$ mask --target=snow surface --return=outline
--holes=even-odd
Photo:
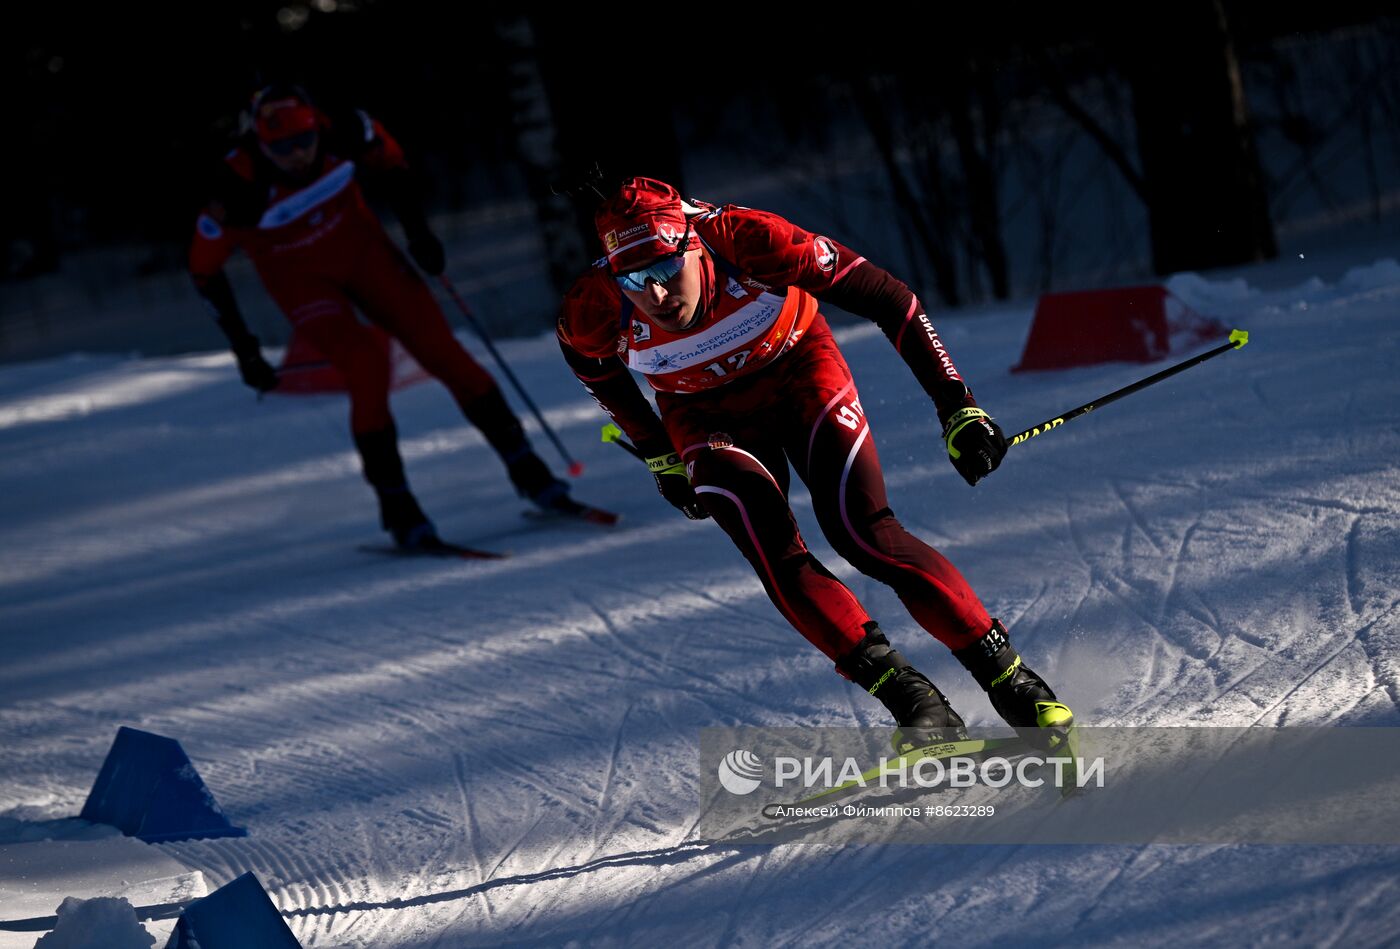
[[[401,392],[395,402],[411,479],[447,538],[513,552],[501,562],[427,562],[374,557],[356,546],[380,541],[369,491],[360,481],[338,397],[252,399],[224,354],[156,359],[74,357],[0,368],[0,826],[22,827],[78,812],[119,723],[179,738],[223,809],[251,836],[161,845],[214,887],[254,870],[305,947],[389,947],[577,943],[821,945],[855,941],[1064,944],[1388,944],[1400,930],[1400,851],[1383,847],[1119,846],[709,846],[690,840],[698,796],[697,729],[711,725],[885,725],[884,715],[781,620],[743,560],[713,524],[687,522],[662,502],[634,460],[596,439],[602,416],[565,369],[550,338],[501,347],[553,423],[588,466],[577,495],[626,514],[617,530],[526,522],[494,458],[436,384]],[[839,331],[877,437],[897,514],[958,564],[1033,664],[1089,724],[1400,725],[1400,332],[1400,264],[1353,260],[1351,270],[1247,271],[1227,281],[1182,274],[1168,284],[1189,306],[1251,332],[1251,344],[1015,449],[994,477],[968,490],[942,456],[931,408],[881,334],[863,323]],[[1029,302],[939,320],[952,355],[1008,431],[1026,427],[1146,374],[1134,364],[1012,376],[1033,308]],[[936,679],[973,726],[995,721],[980,691],[884,588],[841,565],[820,538],[800,486],[793,502],[814,549],[860,596],[901,649]]]
[[[117,828],[75,818],[43,822],[0,819],[0,840],[17,842],[0,845],[0,949],[33,949],[34,931],[9,931],[6,923],[52,917],[68,896],[81,899],[108,898],[107,910],[91,907],[73,916],[63,930],[65,937],[75,937],[87,927],[81,921],[93,913],[110,914],[111,900],[118,899],[137,907],[182,904],[209,893],[201,871],[188,869],[168,852],[132,837],[122,836]],[[175,926],[174,918],[146,922],[145,930],[163,945]]]

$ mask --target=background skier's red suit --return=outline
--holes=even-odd
[[[324,116],[326,150],[319,174],[311,182],[292,186],[270,174],[248,146],[239,146],[226,157],[214,199],[199,217],[188,263],[197,283],[218,273],[234,250],[241,247],[251,258],[268,291],[295,327],[346,376],[351,398],[351,427],[356,434],[384,429],[392,422],[389,410],[390,367],[368,328],[355,319],[354,308],[397,338],[424,369],[441,380],[464,409],[495,387],[492,379],[455,339],[430,289],[391,240],[365,200],[356,177],[358,171],[385,172],[404,168],[403,151],[376,120],[355,112],[361,128],[333,128]]]

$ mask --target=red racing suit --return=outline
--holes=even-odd
[[[890,509],[875,445],[852,376],[817,306],[820,300],[877,322],[933,400],[941,420],[975,402],[919,302],[908,287],[841,244],[798,227],[774,214],[730,205],[690,218],[703,247],[701,317],[683,333],[667,333],[648,321],[626,298],[603,261],[578,280],[566,297],[557,330],[566,361],[590,393],[647,456],[680,452],[697,495],[754,568],[774,605],[805,637],[835,661],[860,643],[870,618],[853,594],[808,551],[787,501],[790,465],[808,487],[822,532],[837,552],[864,573],[891,586],[919,624],[951,649],[961,649],[987,634],[992,622],[981,602],[952,563],[904,529]],[[657,393],[659,420],[629,374],[629,368],[642,373]]]
[[[366,202],[358,180],[363,173],[380,178],[409,236],[427,225],[409,177],[401,148],[377,121],[361,111],[334,118],[321,114],[319,167],[306,179],[289,181],[250,143],[241,144],[226,156],[216,181],[213,198],[198,217],[188,262],[197,287],[219,313],[219,322],[235,345],[248,337],[222,269],[234,249],[241,247],[252,260],[266,288],[295,328],[346,376],[351,400],[351,428],[356,434],[386,429],[392,422],[389,407],[390,368],[369,329],[356,319],[354,309],[398,339],[424,369],[443,381],[464,411],[495,390],[495,382],[457,341],[426,283],[394,244]]]

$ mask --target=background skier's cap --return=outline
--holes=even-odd
[[[678,191],[665,182],[643,177],[635,177],[623,183],[617,192],[598,209],[595,215],[596,230],[605,250],[612,273],[624,273],[645,266],[660,257],[675,253],[687,231],[686,205]],[[697,242],[692,236],[691,247]]]
[[[252,106],[252,117],[255,134],[260,141],[273,142],[298,136],[318,129],[318,116],[313,106],[294,92],[268,89],[255,96]]]

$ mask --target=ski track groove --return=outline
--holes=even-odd
[[[477,818],[472,795],[469,789],[469,780],[462,754],[453,752],[453,774],[456,790],[466,822],[466,833],[468,850],[475,866],[477,883],[484,883],[489,879],[479,842],[482,836],[481,826]],[[496,916],[496,909],[488,892],[483,891],[481,895],[488,920],[494,920]]]
[[[514,839],[497,857],[487,879],[496,879],[498,873],[511,857],[519,851],[522,844],[544,821],[544,815],[536,814],[535,818],[516,835]]]
[[[610,650],[585,629],[584,633],[606,657],[610,655],[625,657],[629,653],[645,658],[645,662],[625,662],[626,673],[617,675],[618,682],[627,683],[636,672],[642,671],[653,681],[659,681],[662,677],[658,667],[662,665],[686,674],[691,672],[675,665],[665,658],[667,654],[656,655],[626,640],[608,613],[588,597],[573,591],[574,598],[582,602],[599,621],[608,637],[617,644],[617,650]]]
[[[679,879],[664,882],[623,910],[624,919],[629,915],[638,914],[643,907],[648,907],[658,901],[662,895],[712,876],[720,876],[732,868],[752,860],[752,855],[741,849],[725,854],[721,851],[706,849],[699,851],[698,856],[703,856],[711,853],[720,854],[719,859],[682,875]],[[754,878],[754,873],[750,872],[746,879],[744,886],[744,892]],[[726,944],[722,939],[716,938],[710,945],[722,946]],[[761,860],[766,860],[769,855],[765,853]]]
[[[1082,925],[1088,922],[1099,907],[1104,896],[1118,884],[1136,860],[1146,850],[1145,845],[1134,848],[1131,856],[1115,861],[1112,870],[1090,898],[1084,900],[1084,908],[1079,912],[1071,929],[1076,930]]]
[[[747,631],[751,626],[760,626],[769,630],[785,633],[792,629],[783,621],[770,617],[765,611],[751,611],[720,599],[705,589],[687,584],[679,584],[680,589],[710,604],[718,610],[737,619]],[[764,602],[768,602],[765,595]]]
[[[1387,657],[1383,650],[1371,642],[1371,632],[1383,622],[1391,619],[1400,609],[1400,601],[1396,601],[1377,617],[1357,630],[1351,639],[1361,646],[1371,667],[1373,676],[1377,684],[1385,689],[1398,713],[1400,713],[1400,681],[1394,673],[1386,673],[1383,663]]]
[[[1092,597],[1097,581],[1097,571],[1089,559],[1086,545],[1073,515],[1073,496],[1065,495],[1064,503],[1065,532],[1069,537],[1077,557],[1083,568],[1086,584],[1085,589],[1077,598],[1068,622],[1069,628],[1077,628],[1081,626],[1080,619],[1087,603]]]
[[[736,944],[738,940],[737,928],[736,924],[748,902],[748,897],[759,874],[774,853],[774,849],[767,849],[761,853],[748,869],[748,873],[734,897],[727,913],[725,927],[715,938],[714,945],[727,946]],[[747,860],[752,860],[751,855],[745,857],[742,851],[734,857],[743,857]],[[721,861],[717,866],[721,865],[726,861]]]
[[[575,590],[571,595],[584,605],[600,622],[605,632],[618,646],[620,651],[609,649],[581,624],[580,632],[606,656],[631,653],[641,656],[648,662],[638,663],[626,663],[626,673],[606,673],[621,683],[632,683],[635,672],[642,670],[653,681],[662,681],[663,675],[660,666],[675,671],[686,679],[702,682],[722,692],[734,692],[733,688],[728,686],[720,679],[698,673],[692,668],[678,665],[670,658],[674,645],[658,656],[627,641],[606,610],[596,604],[588,597]],[[674,688],[680,684],[671,680],[670,685]],[[678,639],[679,635],[670,637],[673,642]],[[575,672],[577,667],[565,665]]]
[[[1341,645],[1330,653],[1320,662],[1313,662],[1308,674],[1288,688],[1279,698],[1265,708],[1250,722],[1251,726],[1260,724],[1264,718],[1284,704],[1310,681],[1326,670],[1339,657],[1354,647],[1361,646],[1354,636],[1345,638]],[[1241,678],[1234,685],[1242,684],[1246,679]],[[1280,726],[1284,723],[1282,716],[1278,722]]]
[[[1158,554],[1162,554],[1163,550],[1148,528],[1146,520],[1129,499],[1125,491],[1121,479],[1110,479],[1109,483],[1123,508],[1124,508],[1133,524]]]
[[[583,595],[576,590],[572,590],[571,595],[575,600],[583,604],[598,621],[602,628],[603,634],[617,646],[612,650],[588,628],[588,624],[580,624],[579,629],[598,650],[607,659],[623,659],[631,653],[654,660],[645,650],[626,641],[622,636],[610,616],[589,597]],[[625,663],[629,671],[638,668],[637,663]],[[642,664],[642,668],[651,669],[648,665]]]
[[[1359,561],[1359,529],[1363,515],[1354,515],[1347,533],[1345,551],[1346,595],[1353,614],[1359,617],[1363,614],[1364,606],[1360,591],[1362,583],[1359,577],[1360,568]]]
[[[524,764],[503,754],[499,761],[514,768],[515,772],[512,777],[546,799],[560,805],[568,811],[582,815],[588,814],[592,802],[586,800],[580,795],[569,797],[557,787],[542,780]]]
[[[1008,616],[1006,623],[1008,630],[1023,626],[1029,630],[1034,630],[1037,625],[1036,621],[1027,619],[1032,613],[1035,607],[1040,603],[1050,586],[1049,581],[1041,580],[1038,585],[1038,589],[1026,605],[1012,615]]]
[[[599,818],[595,815],[606,815],[610,813],[606,805],[610,804],[613,791],[613,786],[622,752],[623,737],[629,716],[636,705],[636,699],[630,697],[615,731],[604,778],[598,799],[594,803],[594,815],[592,834],[592,849],[589,860],[596,859],[604,844],[599,834]],[[604,817],[609,836],[623,820],[620,818],[609,821]]]
[[[1177,590],[1178,578],[1183,561],[1187,559],[1188,548],[1200,525],[1200,513],[1182,533],[1181,539],[1168,567],[1166,581],[1156,609],[1156,618],[1159,623],[1166,621],[1168,609]]]
[[[842,900],[829,902],[804,917],[799,928],[795,928],[777,935],[774,944],[781,946],[803,946],[823,943],[822,934],[836,927],[831,924],[855,909],[868,906],[872,903],[883,904],[884,896],[875,882],[878,878],[868,865],[879,862],[877,845],[864,845],[850,858],[853,865],[845,872],[856,882],[844,892]],[[844,847],[826,848],[826,865],[834,866],[842,859]],[[890,912],[888,904],[879,906],[871,916],[877,916],[881,911]]]
[[[1370,507],[1353,504],[1334,498],[1320,498],[1302,495],[1270,494],[1252,494],[1236,493],[1232,496],[1237,500],[1250,500],[1264,502],[1264,511],[1271,511],[1275,505],[1290,504],[1312,509],[1320,508],[1334,510],[1353,515],[1377,515],[1393,518],[1395,513],[1393,509],[1385,507]]]
[[[379,893],[374,881],[387,879],[389,871],[383,855],[388,848],[380,846],[380,839],[377,828],[369,822],[360,821],[357,828],[359,839],[365,843],[367,862],[362,869],[365,877],[368,893],[372,895]],[[347,924],[347,931],[363,924],[369,930],[359,942],[363,945],[375,945],[370,940],[389,923],[390,913],[356,913],[352,911],[347,914],[350,918]],[[353,902],[347,898],[347,903]]]
[[[1264,394],[1263,387],[1263,380],[1257,376],[1250,379],[1249,384],[1251,391],[1254,395],[1261,406],[1272,413],[1272,408],[1271,400]]]
[[[1319,944],[1320,949],[1332,949],[1330,947],[1364,945],[1391,946],[1395,944],[1394,938],[1375,943],[1364,939],[1348,935],[1360,920],[1366,918],[1372,905],[1378,902],[1387,891],[1395,889],[1393,880],[1385,879],[1371,886],[1368,893],[1360,899],[1349,901],[1341,919],[1332,931],[1323,935]]]
[[[532,666],[561,670],[571,677],[576,677],[584,675],[593,676],[613,681],[620,685],[628,683],[638,684],[634,669],[629,668],[625,671],[619,672],[607,666],[581,669],[577,661],[551,659],[545,656],[531,657]],[[591,634],[584,633],[585,638],[592,639]],[[654,677],[655,673],[648,669],[648,673]],[[506,654],[501,658],[509,658]]]
[[[743,702],[783,715],[791,715],[789,707],[763,701],[744,689],[743,679],[736,685],[731,685],[718,676],[700,672],[693,666],[677,664],[672,657],[673,649],[669,649],[658,656],[643,653],[655,663],[677,673],[680,677],[666,680],[672,691],[681,691],[686,682],[704,684],[720,695],[731,695]],[[723,711],[692,684],[683,688],[686,694],[718,710]],[[678,643],[681,636],[678,632],[670,638]],[[732,716],[732,710],[721,717],[722,721]],[[653,669],[653,675],[660,679],[661,671]],[[706,643],[716,644],[712,637],[707,637]],[[723,646],[727,645],[722,639],[717,644]],[[626,681],[626,677],[621,677],[621,681]]]
[[[1024,845],[1009,845],[996,848],[991,853],[974,856],[969,862],[968,872],[964,873],[964,879],[982,880],[995,878],[1001,871],[1015,859],[1019,859],[1026,849]],[[940,913],[936,913],[931,923],[930,929],[936,929],[938,924],[964,905],[956,899],[950,899]],[[982,864],[988,865],[983,869]]]

